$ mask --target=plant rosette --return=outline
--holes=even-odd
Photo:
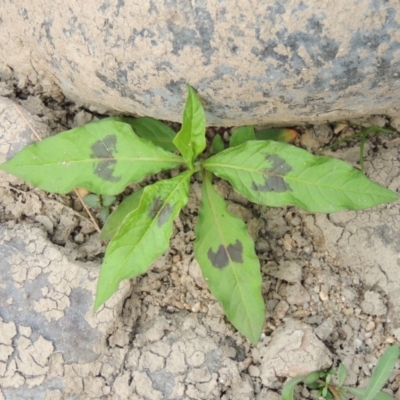
[[[188,201],[191,177],[199,171],[202,177],[202,197],[198,220],[195,230],[194,254],[212,293],[221,304],[228,319],[252,344],[260,339],[266,315],[261,289],[262,282],[259,263],[252,240],[243,221],[229,212],[226,201],[217,193],[213,185],[213,176],[227,180],[237,192],[255,203],[271,207],[295,206],[310,212],[330,213],[346,209],[358,210],[398,200],[400,195],[371,181],[358,170],[339,160],[324,156],[315,156],[304,150],[288,144],[296,135],[296,131],[286,130],[255,132],[252,127],[241,127],[232,135],[230,147],[226,149],[221,138],[216,135],[211,147],[213,155],[205,158],[206,140],[206,121],[202,105],[194,89],[188,85],[188,94],[183,114],[182,127],[177,134],[165,124],[147,117],[137,119],[118,117],[108,118],[64,132],[27,147],[3,164],[0,168],[44,190],[64,194],[77,187],[86,189],[100,196],[114,196],[120,193],[130,184],[142,181],[146,176],[181,166],[183,171],[171,179],[161,180],[138,191],[126,198],[107,220],[102,231],[102,238],[110,240],[101,267],[94,306],[95,311],[116,292],[121,281],[145,273],[156,259],[168,249],[174,220]]]

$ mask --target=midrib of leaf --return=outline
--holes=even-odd
[[[356,190],[346,189],[341,188],[343,187],[337,187],[324,184],[319,184],[318,181],[312,182],[305,180],[300,179],[297,177],[290,176],[277,174],[266,171],[262,171],[253,168],[245,167],[234,166],[230,164],[212,163],[207,163],[205,166],[206,169],[208,166],[219,167],[225,169],[229,169],[237,171],[245,172],[249,172],[251,174],[257,174],[261,176],[273,176],[280,177],[286,181],[291,181],[302,184],[309,185],[318,186],[318,187],[331,189],[340,190],[347,193],[355,193],[359,194],[360,192]],[[374,194],[374,196],[380,196],[379,194],[377,195]],[[303,170],[302,173],[307,170]]]
[[[210,196],[209,194],[210,190],[210,186],[208,185],[212,185],[210,173],[206,173],[205,178],[205,186],[207,194],[211,208],[214,220],[217,226],[217,228],[222,244],[223,242],[226,248],[227,246],[226,241],[224,237],[222,229],[218,219],[216,211],[213,206],[213,204],[210,200]],[[236,271],[234,267],[231,268],[236,281],[236,285],[239,289],[240,294],[242,299],[244,298],[243,295],[243,289],[240,284],[240,280],[238,279]],[[246,302],[244,302],[246,311],[246,315],[249,315],[249,311]],[[228,256],[231,262],[231,263],[235,263],[231,260],[231,258],[228,252]]]
[[[188,171],[182,175],[182,178],[180,182],[175,187],[164,201],[164,205],[157,213],[153,218],[151,222],[145,232],[142,236],[142,239],[137,242],[137,243],[128,254],[120,265],[116,270],[119,272],[125,264],[127,260],[136,249],[138,245],[142,242],[143,238],[146,237],[147,234],[157,219],[159,215],[164,208],[168,201],[186,178],[190,171]],[[143,195],[140,203],[137,209],[139,209],[140,208],[143,197]],[[119,276],[119,274],[114,274],[114,276]]]
[[[145,157],[138,157],[134,158],[91,158],[79,160],[68,160],[53,162],[49,162],[37,164],[22,164],[25,166],[47,166],[61,164],[90,163],[95,162],[100,161],[98,162],[107,161],[118,161],[116,162],[125,161],[147,161],[172,162],[176,163],[185,164],[184,160],[180,160],[175,158],[167,158]]]

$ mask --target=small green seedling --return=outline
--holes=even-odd
[[[92,194],[87,194],[83,199],[85,204],[90,207],[99,209],[99,216],[104,225],[110,213],[110,206],[116,201],[116,196],[110,196],[104,195],[104,196]]]
[[[399,356],[399,348],[396,344],[386,350],[380,358],[373,372],[366,388],[353,388],[344,385],[347,374],[345,366],[341,363],[337,370],[333,369],[313,372],[305,376],[299,376],[289,381],[284,385],[282,393],[282,400],[294,400],[294,391],[296,386],[300,383],[304,383],[309,389],[317,391],[318,396],[328,400],[344,400],[348,399],[347,395],[352,395],[361,400],[395,400],[389,394],[381,390],[387,382]],[[334,383],[332,377],[336,375],[338,377]]]
[[[252,127],[245,127],[250,133],[242,139],[237,135],[230,148],[225,149],[222,139],[214,139],[211,150],[212,156],[206,157],[205,117],[202,105],[194,90],[189,86],[181,130],[176,135],[168,126],[150,118],[109,118],[68,131],[29,146],[5,163],[0,168],[19,177],[44,190],[65,194],[77,187],[85,188],[96,194],[113,196],[122,192],[126,186],[160,171],[180,167],[181,171],[177,176],[151,184],[127,197],[107,221],[102,232],[103,239],[110,239],[100,272],[94,307],[95,311],[116,292],[121,281],[143,274],[168,248],[173,229],[173,222],[187,202],[192,175],[199,173],[202,180],[202,200],[195,232],[194,254],[213,295],[219,300],[229,321],[254,344],[259,340],[266,317],[261,288],[262,282],[259,262],[254,249],[254,243],[243,221],[229,212],[225,201],[213,187],[213,174],[228,181],[236,191],[256,203],[273,207],[293,205],[308,211],[330,213],[345,209],[358,210],[399,199],[399,195],[372,182],[360,172],[342,161],[329,157],[317,157],[304,150],[285,143],[271,140],[259,140],[251,135]]]

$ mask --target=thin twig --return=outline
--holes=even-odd
[[[88,214],[96,229],[100,234],[101,230],[92,214],[79,193],[75,188],[74,190],[75,194],[76,194],[84,208]]]
[[[31,130],[37,139],[39,141],[43,140],[42,139],[23,114],[15,103],[14,102],[14,107],[15,107],[17,111],[24,120]]]
[[[87,206],[84,202],[82,198],[77,189],[74,189],[74,193],[76,194],[85,210],[89,216],[96,230],[97,230],[100,234],[101,230],[94,217]],[[14,104],[15,107],[17,111],[24,120],[31,130],[37,139],[39,141],[43,140],[42,139],[23,114],[20,110],[16,104]]]

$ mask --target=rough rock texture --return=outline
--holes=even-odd
[[[41,2],[40,7],[34,2],[0,0],[0,77],[9,74],[10,68],[19,72],[21,79],[40,80],[43,86],[50,87],[54,81],[67,95],[92,106],[96,104],[121,113],[134,113],[175,121],[180,121],[185,94],[185,83],[196,87],[208,113],[207,118],[209,124],[228,126],[236,125],[309,121],[316,120],[323,121],[369,113],[393,113],[400,98],[399,60],[400,56],[400,13],[397,0],[378,1],[340,0],[336,2],[316,0],[305,2],[298,0],[240,2],[236,0],[195,0],[191,2],[148,0],[134,2],[119,0],[93,0],[64,2],[47,0]]]
[[[313,329],[306,324],[296,321],[290,320],[277,329],[271,337],[271,343],[260,351],[262,360],[261,377],[262,383],[267,387],[280,386],[278,377],[295,377],[301,375],[306,375],[311,372],[327,368],[332,364],[332,358],[330,353],[321,340],[313,333]]]

